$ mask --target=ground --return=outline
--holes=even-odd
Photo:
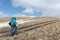
[[[15,36],[10,37],[8,33],[9,33],[10,28],[9,27],[5,27],[0,29],[0,40],[60,40],[60,19],[59,18],[45,17],[40,17],[36,18],[28,19],[30,20],[36,20],[34,21],[28,22],[23,24],[19,24],[18,26],[19,30],[18,29],[19,33],[18,35],[13,35]],[[27,19],[27,21],[28,21],[28,20]]]

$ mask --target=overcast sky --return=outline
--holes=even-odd
[[[4,17],[13,16],[45,16],[56,17],[60,17],[60,0],[1,0],[0,3],[0,17]]]

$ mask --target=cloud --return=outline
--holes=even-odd
[[[4,13],[0,11],[0,17],[8,17],[10,16],[6,13]]]
[[[41,13],[40,10],[36,10],[32,8],[27,8],[21,12],[24,14],[25,13],[26,14],[30,14]]]
[[[22,13],[33,14],[34,12],[35,11],[31,8],[29,8],[25,9]]]
[[[27,16],[31,18],[37,17],[38,16]]]
[[[19,13],[16,14],[12,16],[19,17],[25,17],[27,16]]]
[[[31,8],[27,8],[20,13],[17,13],[14,15],[13,16],[15,16],[15,17],[37,17],[33,15],[33,16],[32,16],[32,14],[34,14],[35,12],[40,12],[38,10],[35,10]],[[29,14],[28,16],[27,14]],[[29,15],[31,15],[29,16]]]
[[[14,7],[18,7],[23,6],[26,8],[31,8],[35,10],[40,10],[44,15],[49,16],[56,17],[60,17],[60,0],[12,0],[12,4]],[[31,11],[31,10],[30,9],[30,11]]]
[[[13,16],[15,17],[28,17],[33,18],[37,16],[29,16],[22,14],[21,14],[18,13]]]
[[[51,8],[56,9],[56,7],[60,8],[60,1],[59,3],[60,0],[12,0],[13,5],[12,3],[12,5],[15,7],[25,6],[26,7],[32,7],[36,8],[34,7],[39,8],[47,8],[48,6],[49,10]]]

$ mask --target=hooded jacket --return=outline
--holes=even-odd
[[[11,28],[15,28],[16,24],[17,24],[16,19],[15,17],[12,17],[10,23]]]

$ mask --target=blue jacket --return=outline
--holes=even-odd
[[[16,19],[15,17],[12,17],[10,23],[11,21],[11,28],[15,28],[16,24],[17,24]]]

